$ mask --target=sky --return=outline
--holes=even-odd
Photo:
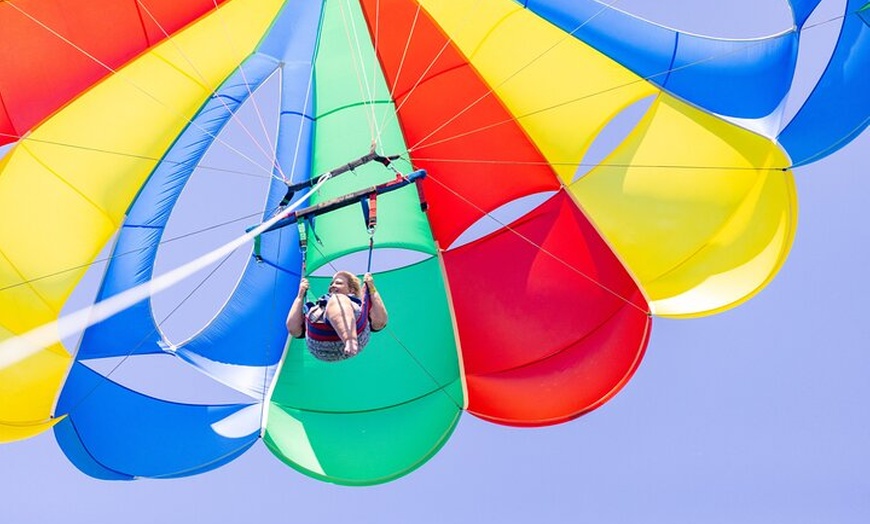
[[[747,304],[711,317],[687,320],[654,319],[648,351],[635,376],[612,401],[575,421],[549,428],[521,429],[497,426],[464,414],[452,438],[437,455],[412,474],[387,484],[363,488],[340,487],[315,481],[283,465],[260,444],[231,464],[209,473],[186,479],[113,482],[93,480],[67,462],[50,433],[25,441],[0,446],[0,522],[19,524],[46,522],[326,522],[345,520],[357,523],[432,522],[756,523],[864,523],[870,521],[870,422],[865,402],[870,401],[870,323],[863,316],[863,298],[870,290],[864,271],[870,250],[866,201],[870,183],[864,176],[870,149],[870,131],[830,158],[795,171],[799,204],[798,232],[790,256],[773,282]],[[624,0],[618,5],[682,29],[733,36],[753,36],[788,26],[784,4],[775,0],[719,2],[687,0],[654,7],[640,0]]]

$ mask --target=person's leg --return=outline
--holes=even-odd
[[[326,305],[325,312],[330,324],[338,336],[345,344],[345,353],[349,355],[356,355],[359,351],[358,335],[356,328],[356,312],[354,308],[355,304],[350,299],[347,295],[335,293],[331,296]]]

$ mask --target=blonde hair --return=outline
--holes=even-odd
[[[347,271],[341,270],[343,271],[337,271],[333,277],[334,278],[339,276],[343,277],[346,281],[351,294],[358,296],[362,296],[362,287],[360,279],[355,275]]]

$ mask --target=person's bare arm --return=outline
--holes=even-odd
[[[388,321],[388,314],[383,300],[375,287],[373,277],[369,272],[364,275],[364,283],[368,286],[371,304],[371,309],[369,313],[370,325],[372,330],[377,331],[383,329],[386,325]]]
[[[301,338],[304,334],[304,323],[303,308],[307,291],[309,286],[307,279],[301,278],[298,293],[291,307],[286,320],[286,326],[289,333],[296,338]]]

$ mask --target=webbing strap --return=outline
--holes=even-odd
[[[422,179],[417,178],[414,183],[417,190],[419,203],[420,203],[420,208],[422,212],[426,212],[428,209],[428,203],[426,200],[422,183]]]
[[[310,320],[307,314],[305,316],[306,332],[306,336],[314,340],[323,341],[329,341],[333,342],[341,339],[337,334],[332,326],[327,321],[319,322],[315,322]],[[361,305],[360,315],[356,322],[357,333],[361,333],[368,324],[371,306],[370,294],[367,285]]]
[[[377,193],[370,194],[368,199],[369,205],[369,210],[367,224],[367,228],[370,234],[374,234],[373,233],[377,225]]]
[[[254,237],[253,255],[256,261],[259,263],[263,262],[261,251],[261,234]]]
[[[362,198],[360,202],[369,235],[369,246],[366,272],[370,272],[371,268],[374,240],[374,235],[377,225],[377,192],[372,192],[366,198]]]
[[[306,226],[304,221],[298,221],[297,224],[299,243],[301,255],[301,270],[300,274],[303,278],[306,273],[307,245],[307,235]]]

